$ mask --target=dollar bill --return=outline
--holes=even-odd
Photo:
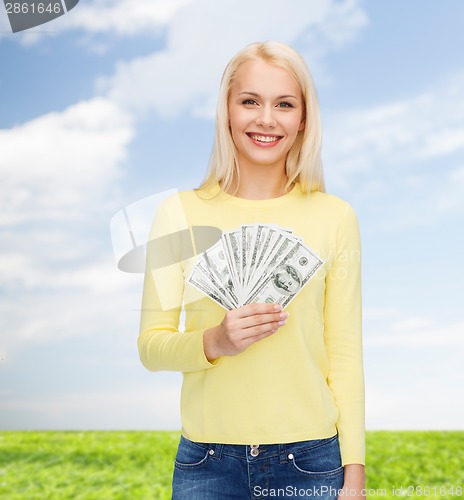
[[[323,265],[324,261],[308,247],[299,241],[293,245],[281,260],[272,267],[272,271],[268,273],[266,277],[252,292],[246,301],[246,304],[258,302],[279,303],[284,309],[291,301],[311,279],[319,268]]]
[[[187,282],[228,310],[254,302],[276,302],[284,307],[293,299],[324,263],[322,259],[306,245],[302,239],[294,234],[292,229],[270,224],[259,223],[242,225],[237,229],[223,233],[219,241],[200,255],[189,277]]]
[[[227,256],[227,251],[223,244],[223,240],[221,238],[217,243],[204,252],[200,261],[201,265],[207,269],[205,270],[201,269],[203,273],[207,272],[213,274],[213,283],[216,287],[217,281],[222,288],[218,290],[232,300],[232,302],[237,308],[239,303],[234,282],[231,271],[229,266],[230,256]]]
[[[246,290],[247,285],[249,277],[250,266],[251,256],[256,236],[256,225],[241,225],[242,245],[242,289]]]
[[[227,310],[232,310],[233,306],[225,297],[212,286],[208,277],[203,274],[197,266],[194,266],[187,280],[188,283],[194,287],[220,305]]]
[[[251,241],[251,249],[250,253],[248,257],[247,270],[247,277],[246,282],[244,286],[245,291],[250,285],[250,283],[254,278],[254,273],[256,269],[258,260],[258,253],[261,248],[260,245],[260,241],[264,225],[259,224],[254,227],[252,232]]]
[[[258,275],[262,268],[266,266],[269,261],[278,248],[277,244],[281,242],[283,236],[287,236],[291,235],[291,230],[284,229],[277,226],[269,226],[268,229],[268,234],[266,240],[263,244],[263,248],[261,253],[258,259],[257,269],[255,270]]]
[[[239,302],[240,303],[242,299],[242,295],[241,276],[240,271],[242,267],[241,262],[241,232],[237,230],[223,233],[221,238],[222,240],[231,275]]]
[[[296,243],[292,236],[282,232],[278,232],[276,238],[275,242],[265,261],[261,265],[256,274],[256,278],[247,289],[247,297],[253,294],[256,289],[261,285],[272,272],[278,263],[284,256]]]

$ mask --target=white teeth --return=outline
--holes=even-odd
[[[276,141],[280,138],[276,137],[265,136],[255,135],[249,135],[255,140],[261,142],[267,142],[265,143],[274,142]]]

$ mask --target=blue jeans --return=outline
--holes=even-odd
[[[256,500],[270,498],[290,498],[327,500],[337,498],[338,492],[343,486],[344,472],[341,461],[338,434],[333,437],[285,444],[277,444],[252,446],[246,445],[213,444],[193,442],[181,436],[174,467],[172,500]]]

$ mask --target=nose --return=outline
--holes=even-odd
[[[260,110],[256,120],[257,125],[260,125],[264,127],[275,127],[276,125],[276,121],[273,112],[272,106],[263,106]]]

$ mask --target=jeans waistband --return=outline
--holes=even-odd
[[[250,458],[250,454],[255,460],[279,456],[281,463],[288,461],[288,454],[295,453],[317,448],[331,441],[338,439],[338,433],[336,435],[326,438],[287,443],[275,444],[265,444],[255,443],[254,446],[258,445],[257,449],[259,452],[254,458],[252,453],[252,445],[242,445],[215,443],[201,443],[197,442],[196,444],[202,446],[206,449],[212,450],[211,457],[220,459],[223,454],[245,459]]]

